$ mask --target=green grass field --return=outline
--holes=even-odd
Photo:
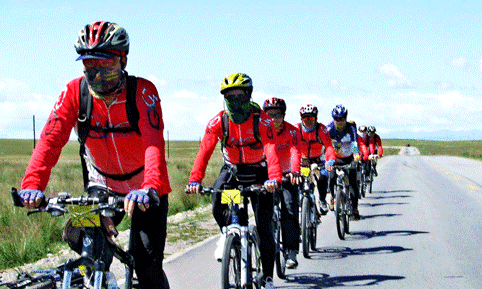
[[[60,246],[64,246],[60,238],[64,220],[60,218],[53,218],[45,214],[40,214],[29,217],[26,216],[26,210],[13,207],[9,192],[11,187],[20,187],[21,182],[33,148],[33,142],[26,140],[0,140],[0,201],[3,205],[0,209],[0,269],[8,268],[34,261],[58,250]],[[170,141],[168,146],[169,150],[167,161],[170,181],[173,191],[169,197],[170,206],[169,213],[170,215],[210,203],[209,197],[194,196],[184,194],[184,188],[188,181],[189,175],[199,146],[199,142]],[[57,165],[53,170],[47,189],[46,195],[50,196],[56,192],[63,191],[81,194],[83,189],[82,178],[82,171],[78,154],[78,142],[70,141],[64,149]],[[434,141],[398,140],[383,140],[383,146],[402,146],[408,143],[418,148],[423,155],[453,155],[478,159],[482,159],[482,141],[439,142]],[[206,177],[203,184],[212,185],[219,172],[222,162],[222,157],[219,149],[216,149],[207,168]],[[386,149],[385,155],[398,153],[398,149]]]

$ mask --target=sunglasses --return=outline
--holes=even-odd
[[[282,113],[268,113],[269,116],[274,119],[276,118],[277,119],[284,118],[284,114]]]
[[[341,118],[334,118],[335,121],[342,121],[347,119],[343,117]]]
[[[238,94],[226,94],[225,97],[227,99],[244,99],[248,96],[246,95],[248,94],[242,93]]]
[[[315,119],[315,117],[313,116],[303,116],[302,119],[305,120],[310,121],[314,121]]]
[[[91,68],[98,67],[107,68],[115,66],[119,61],[121,59],[117,57],[113,58],[105,59],[87,59],[83,60],[83,63],[86,68]]]

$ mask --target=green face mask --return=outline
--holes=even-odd
[[[228,111],[229,118],[235,123],[238,124],[245,123],[243,122],[247,121],[251,114],[252,109],[250,103],[249,98],[244,99],[246,100],[234,99],[225,99],[226,104]]]

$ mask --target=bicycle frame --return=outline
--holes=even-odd
[[[240,288],[252,288],[253,283],[256,284],[261,284],[263,276],[260,264],[256,264],[256,276],[252,277],[253,264],[252,245],[255,250],[259,250],[259,242],[257,238],[255,230],[248,225],[240,225],[240,204],[242,204],[247,214],[247,209],[249,202],[248,197],[248,193],[262,190],[256,186],[252,186],[248,188],[239,187],[239,189],[225,190],[216,190],[212,188],[204,188],[202,193],[211,193],[215,191],[221,191],[221,203],[229,205],[231,216],[231,224],[223,228],[223,233],[226,233],[226,239],[230,235],[232,235],[239,238],[241,246]],[[223,267],[228,266],[224,264],[229,261],[229,256],[223,256]],[[255,262],[260,263],[260,261],[258,262],[260,256],[258,251],[254,252],[257,256]],[[224,254],[228,252],[225,247]]]
[[[132,282],[134,263],[134,259],[132,255],[113,242],[109,245],[106,234],[101,231],[102,224],[100,218],[101,214],[107,217],[113,216],[117,212],[124,212],[118,206],[123,203],[123,197],[118,197],[110,196],[105,199],[97,197],[84,196],[73,198],[68,193],[59,193],[58,197],[47,200],[42,208],[35,209],[27,213],[28,215],[40,212],[48,212],[53,216],[60,216],[66,213],[71,213],[71,218],[72,226],[82,228],[84,233],[82,237],[82,246],[79,259],[67,261],[63,266],[59,266],[63,271],[61,283],[61,289],[69,289],[73,284],[85,286],[85,282],[91,283],[89,278],[94,278],[93,283],[93,289],[101,289],[104,279],[106,263],[101,259],[105,256],[103,251],[99,252],[100,248],[107,248],[110,246],[112,256],[106,258],[111,262],[113,257],[115,257],[126,266],[126,278],[125,289],[132,289]],[[11,192],[15,206],[22,206],[17,190],[12,187]],[[130,236],[129,247],[130,251],[132,247],[132,236]],[[87,272],[87,268],[94,268],[93,272]],[[85,278],[78,278],[80,273]],[[87,277],[87,273],[93,274]],[[157,200],[154,196],[152,200]],[[69,209],[71,205],[75,206]]]

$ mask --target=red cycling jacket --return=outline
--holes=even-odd
[[[165,142],[163,136],[164,127],[159,97],[155,85],[146,79],[138,78],[137,85],[136,102],[140,117],[138,123],[141,135],[135,132],[102,134],[91,131],[86,141],[86,149],[94,166],[104,173],[114,175],[128,174],[143,166],[145,170],[126,181],[113,180],[98,174],[89,174],[89,183],[98,183],[106,186],[113,191],[126,194],[132,190],[144,188],[152,188],[157,190],[160,195],[171,192],[168,176],[165,155]],[[39,141],[33,153],[22,184],[22,189],[35,189],[44,191],[49,181],[51,170],[57,163],[63,147],[68,141],[72,130],[77,125],[79,108],[79,88],[82,77],[70,81],[62,92],[49,117],[48,121],[44,127]],[[107,107],[103,100],[93,98],[91,125],[115,127],[117,128],[130,127],[126,111],[126,88],[111,105]]]
[[[360,153],[364,161],[367,161],[369,157],[369,150],[367,146],[368,141],[368,137],[365,137],[365,138],[359,134],[358,135],[358,144]]]
[[[281,169],[283,173],[300,173],[300,148],[301,140],[300,136],[299,131],[296,127],[289,123],[285,121],[284,123],[284,127],[280,134],[277,134],[276,145],[280,162]]]
[[[259,131],[262,145],[259,149],[251,147],[246,144],[256,144],[256,139],[253,130],[253,112],[247,121],[241,124],[236,124],[229,119],[229,137],[223,150],[224,159],[226,163],[235,164],[256,164],[266,159],[267,163],[269,179],[276,180],[282,184],[282,174],[276,149],[276,134],[274,131],[272,120],[262,109],[259,116]],[[201,183],[205,175],[206,167],[218,141],[223,139],[222,119],[223,111],[221,111],[213,118],[209,122],[206,128],[205,134],[201,142],[199,151],[194,164],[190,177],[189,182],[194,182]]]
[[[383,153],[383,149],[381,139],[378,134],[375,133],[373,138],[368,137],[369,149],[370,154],[376,154],[377,151],[376,151],[378,147],[378,157],[382,157]]]
[[[302,132],[300,136],[301,140],[301,157],[309,159],[319,157],[323,154],[323,148],[325,148],[325,153],[324,151],[326,161],[331,160],[336,160],[335,150],[334,150],[330,135],[327,130],[326,126],[321,123],[318,123],[318,134],[316,131],[316,129],[311,132],[307,132],[303,130],[301,123],[298,123],[298,130]],[[318,135],[319,141],[317,138],[317,134]]]

